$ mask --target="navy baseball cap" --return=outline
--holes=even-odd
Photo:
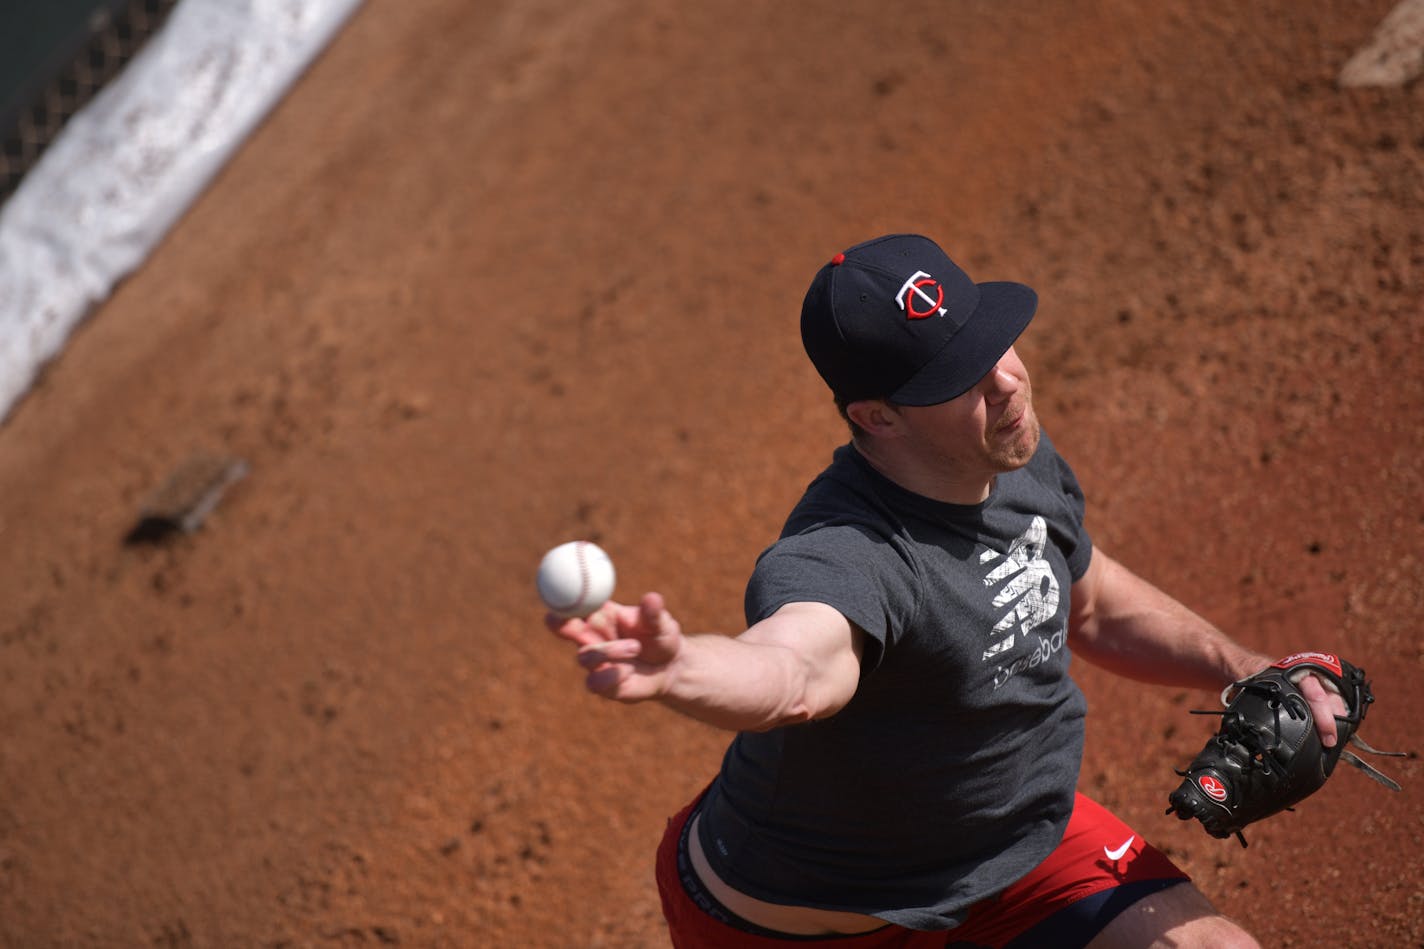
[[[975,283],[932,241],[920,235],[900,234],[880,237],[857,245],[837,255],[817,272],[802,304],[801,327],[803,345],[820,375],[838,398],[847,402],[882,397],[898,404],[917,406],[937,404],[963,394],[989,373],[1031,321],[1037,307],[1037,292],[1023,284],[1008,282]]]

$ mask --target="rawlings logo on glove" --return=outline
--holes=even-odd
[[[1181,820],[1198,819],[1209,834],[1221,839],[1234,834],[1245,847],[1244,826],[1288,808],[1321,788],[1341,758],[1393,790],[1401,790],[1399,785],[1344,748],[1348,742],[1371,754],[1402,757],[1404,753],[1382,752],[1367,745],[1356,733],[1373,698],[1363,672],[1332,653],[1302,652],[1283,658],[1261,672],[1232,684],[1223,693],[1224,712],[1197,712],[1193,714],[1221,714],[1222,726],[1185,770],[1176,772],[1185,779],[1169,798],[1168,815],[1175,812]],[[1328,749],[1321,744],[1311,707],[1298,687],[1299,680],[1313,673],[1342,698],[1348,714],[1336,717],[1337,743]]]

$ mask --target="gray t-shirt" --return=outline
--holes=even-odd
[[[746,619],[753,624],[790,602],[812,601],[832,605],[867,634],[860,684],[848,706],[826,720],[736,736],[704,801],[699,833],[714,872],[733,887],[763,900],[866,913],[909,928],[940,931],[961,923],[967,906],[1000,892],[1034,867],[1058,844],[1071,812],[1082,751],[1085,699],[1068,674],[1067,623],[1070,585],[1087,570],[1092,546],[1083,526],[1084,499],[1075,477],[1045,435],[1029,465],[998,477],[986,502],[968,506],[938,502],[904,490],[875,471],[851,446],[841,447],[792,512],[779,540],[760,556],[746,593]]]

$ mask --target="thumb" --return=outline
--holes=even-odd
[[[670,662],[679,652],[683,641],[680,623],[667,611],[663,595],[651,591],[641,598],[638,608],[638,636],[647,644],[642,657],[647,662],[659,665]]]
[[[666,613],[664,597],[660,594],[655,592],[649,592],[643,596],[640,602],[640,616],[642,624],[647,628],[652,629],[660,628],[662,621],[664,617],[671,618]]]
[[[630,608],[616,615],[618,635],[623,637],[645,639],[657,639],[665,632],[669,624],[675,627],[676,623],[666,610],[663,596],[655,592],[650,592],[643,595],[636,608]]]

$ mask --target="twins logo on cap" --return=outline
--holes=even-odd
[[[923,271],[917,271],[906,280],[895,297],[895,301],[910,320],[925,319],[934,315],[945,316],[949,310],[943,306],[945,294],[943,286],[929,274]],[[924,309],[918,309],[917,303],[929,305]],[[936,295],[931,297],[928,287],[933,289]]]
[[[918,234],[892,234],[866,241],[835,255],[814,277],[801,306],[802,343],[820,375],[843,404],[880,397],[902,405],[922,406],[943,403],[965,392],[992,370],[1032,319],[1038,296],[1028,285],[1001,281],[976,283],[932,241]]]

